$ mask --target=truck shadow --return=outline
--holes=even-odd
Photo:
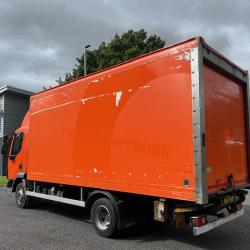
[[[250,221],[249,217],[250,213],[250,206],[245,206],[245,215],[242,217],[236,220],[211,231],[198,237],[193,236],[192,229],[188,227],[176,230],[171,229],[164,224],[156,222],[145,222],[131,228],[121,230],[115,240],[118,241],[135,241],[139,245],[143,243],[162,242],[179,242],[190,246],[190,248],[197,247],[207,249],[250,249],[249,234],[246,229],[250,227]],[[88,210],[73,206],[62,204],[56,204],[45,202],[42,206],[35,208],[39,210],[46,210],[47,212],[73,219],[74,220],[80,220],[84,223],[91,223]]]
[[[141,227],[130,229],[130,231],[124,232],[120,238],[120,240],[135,240],[139,244],[143,243],[162,242],[167,242],[165,241],[182,243],[186,246],[189,244],[190,248],[195,247],[207,249],[235,249],[239,247],[239,240],[244,242],[248,242],[248,236],[244,240],[243,236],[236,240],[236,237],[231,238],[229,233],[224,232],[222,228],[220,229],[216,229],[215,228],[216,232],[210,232],[206,234],[202,235],[198,237],[193,236],[191,228],[186,228],[175,230],[175,231],[170,229],[164,225],[157,225],[149,227]],[[230,234],[234,234],[233,229]],[[244,248],[249,250],[249,247]],[[243,249],[242,247],[239,249]]]
[[[85,223],[91,224],[89,213],[88,209],[74,206],[72,205],[68,205],[60,203],[56,203],[48,201],[43,201],[41,204],[35,205],[35,209],[40,210],[46,210],[47,212],[73,219],[73,220],[82,221]]]
[[[142,243],[163,241],[167,241],[180,242],[186,245],[189,245],[191,249],[192,246],[206,249],[250,249],[250,238],[248,228],[250,228],[250,221],[249,217],[250,213],[250,206],[245,206],[245,215],[225,225],[223,225],[211,231],[197,237],[193,236],[192,229],[191,227],[187,227],[175,230],[170,228],[164,224],[158,223],[152,223],[149,225],[140,225],[131,229],[123,231],[119,239],[122,240],[135,240],[138,244]]]

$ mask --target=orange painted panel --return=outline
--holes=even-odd
[[[208,173],[208,189],[210,193],[227,187],[228,183],[228,176],[232,174],[234,178],[235,185],[238,186],[248,183],[247,157],[246,154],[246,136],[244,100],[244,90],[242,85],[216,71],[205,65],[204,67],[205,89],[205,108],[206,130],[206,153]]]
[[[28,162],[28,179],[34,180],[85,186],[97,188],[194,201],[195,197],[195,183],[192,129],[192,105],[190,61],[190,48],[197,46],[197,40],[194,39],[185,43],[156,52],[124,64],[72,82],[63,86],[43,92],[31,97]],[[189,186],[184,186],[184,179],[189,180]]]

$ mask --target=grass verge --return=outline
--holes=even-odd
[[[0,186],[6,186],[7,182],[7,178],[4,176],[0,176]]]

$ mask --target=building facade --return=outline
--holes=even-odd
[[[4,135],[11,134],[15,133],[15,130],[20,126],[27,111],[29,107],[29,97],[33,94],[32,92],[13,87],[11,86],[5,85],[0,88],[0,146],[2,149],[3,137]],[[6,175],[6,170],[3,166],[2,161],[2,154],[0,154],[0,175]]]

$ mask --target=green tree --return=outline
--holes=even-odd
[[[118,64],[122,62],[164,47],[165,43],[166,42],[156,35],[147,36],[147,32],[143,29],[137,31],[130,30],[120,35],[116,34],[112,40],[108,43],[102,42],[98,48],[93,50],[86,50],[87,62],[87,72],[92,73],[105,68]],[[79,77],[84,75],[84,53],[82,56],[76,59],[77,63],[71,72],[66,73],[64,79],[60,78],[56,81],[60,84]]]

